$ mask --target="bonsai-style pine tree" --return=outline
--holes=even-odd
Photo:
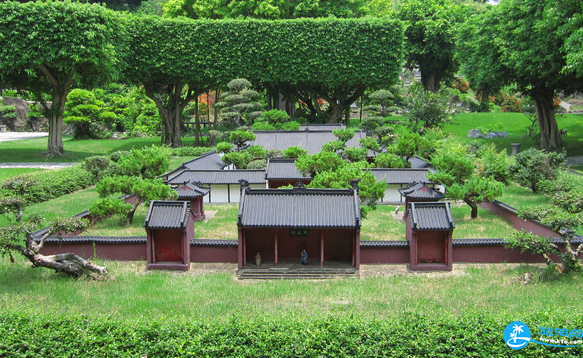
[[[235,79],[226,84],[229,90],[221,95],[221,102],[216,103],[216,107],[221,109],[223,120],[232,121],[238,126],[245,124],[248,125],[252,125],[254,120],[263,114],[263,105],[257,101],[260,97],[260,94],[252,89],[252,83],[243,78],[239,79]]]

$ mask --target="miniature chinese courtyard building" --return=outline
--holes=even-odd
[[[179,186],[174,190],[177,192],[179,201],[190,201],[190,206],[192,211],[194,215],[195,221],[201,221],[205,219],[204,206],[204,196],[208,194],[210,190],[210,187],[205,187],[199,182],[189,182]]]
[[[312,178],[303,175],[296,167],[294,158],[269,158],[266,167],[266,179],[268,184],[268,188],[278,188],[283,186],[294,185],[294,186],[299,182],[307,186],[311,182]]]
[[[151,201],[144,225],[147,232],[147,269],[189,270],[190,266],[190,242],[194,237],[194,215],[191,210],[189,201]]]
[[[405,218],[407,230],[407,236],[410,246],[410,270],[442,270],[451,271],[453,259],[452,257],[452,235],[455,225],[453,219],[449,202],[412,202],[410,206]]]
[[[279,263],[290,262],[300,263],[304,249],[309,265],[324,266],[328,261],[346,263],[358,269],[360,262],[360,232],[361,220],[359,203],[358,188],[356,184],[350,189],[308,189],[302,186],[291,189],[253,189],[246,187],[242,189],[238,218],[239,241],[238,246],[238,261],[239,269],[246,267],[248,262],[254,262],[255,253],[260,253],[263,262],[272,262],[276,267]]]
[[[406,187],[398,189],[399,193],[405,198],[405,207],[407,211],[410,203],[415,202],[436,202],[444,198],[444,195],[440,192],[426,185],[426,183],[420,182],[413,182]]]

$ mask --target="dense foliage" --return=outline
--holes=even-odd
[[[112,79],[119,68],[116,50],[119,34],[123,33],[117,15],[101,6],[68,1],[41,1],[24,3],[12,2],[0,2],[0,83],[5,86],[29,90],[42,99],[44,94],[50,95],[50,106],[46,101],[42,101],[44,115],[49,121],[49,129],[48,156],[63,155],[62,128],[62,120],[66,97],[73,86],[89,86]]]
[[[521,185],[529,188],[534,192],[538,192],[544,181],[555,180],[559,172],[559,168],[563,162],[564,158],[564,153],[557,153],[538,150],[533,147],[519,153],[515,158],[515,162],[510,168],[510,172],[514,180]]]
[[[114,319],[85,316],[73,317],[46,318],[4,314],[0,316],[0,334],[3,338],[0,348],[0,355],[9,355],[14,357],[45,356],[113,356],[252,357],[268,356],[275,357],[345,357],[385,356],[390,357],[469,356],[512,357],[518,354],[522,357],[558,356],[563,357],[580,357],[581,347],[569,348],[549,347],[532,343],[518,352],[505,345],[502,336],[504,327],[517,319],[512,313],[502,313],[491,315],[469,313],[458,316],[446,315],[423,315],[405,312],[381,320],[356,317],[327,317],[272,319],[250,319],[234,318],[227,322],[186,322],[158,321],[143,323],[120,322]],[[542,322],[569,329],[577,329],[583,326],[583,318],[580,312],[557,309],[550,312],[537,312],[520,318],[536,334]]]

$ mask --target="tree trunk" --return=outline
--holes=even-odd
[[[214,107],[214,124],[213,129],[216,129],[217,126],[219,121],[219,107],[218,109],[215,105]],[[216,89],[214,101],[215,104],[219,101],[220,95],[220,90],[218,89]]]
[[[470,198],[464,198],[464,202],[471,207],[471,218],[474,219],[478,217],[478,207],[476,203]]]
[[[167,144],[173,148],[181,147],[181,131],[182,113],[185,107],[194,97],[194,92],[190,87],[184,99],[182,96],[182,91],[185,84],[179,83],[168,86],[166,93],[155,93],[149,86],[145,85],[146,95],[154,101],[158,109],[166,130],[167,134],[166,140],[164,142],[165,134],[163,132],[163,143]]]
[[[422,83],[425,91],[428,91],[432,93],[436,93],[440,88],[440,79],[437,75],[437,74],[430,72],[426,73],[422,71],[421,78]]]
[[[541,149],[555,151],[561,150],[563,143],[558,128],[555,116],[555,113],[553,105],[553,91],[536,91],[539,93],[530,93],[533,98],[535,111],[540,131],[540,143]]]
[[[201,130],[200,126],[199,105],[199,99],[198,95],[196,95],[194,101],[195,99],[195,145],[198,146],[200,145],[200,134]]]
[[[52,101],[48,116],[49,132],[47,151],[47,156],[49,157],[60,156],[64,154],[64,148],[62,138],[62,134],[63,112],[64,112],[66,99],[69,92],[74,81],[71,77],[67,77],[63,81],[54,76],[48,67],[44,65],[37,67],[47,78],[51,84],[52,90]]]
[[[329,107],[330,119],[329,117],[328,123],[332,124],[335,123],[339,123],[343,117],[344,111],[343,107],[335,101],[329,101]]]
[[[24,255],[33,263],[32,267],[43,267],[53,269],[57,272],[61,272],[75,277],[90,276],[94,278],[98,275],[106,274],[107,272],[106,268],[95,264],[82,258],[76,254],[70,253],[51,255],[46,256],[38,253],[32,253]]]

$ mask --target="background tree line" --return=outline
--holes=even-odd
[[[295,104],[299,99],[311,115],[335,123],[348,113],[350,105],[368,90],[389,88],[396,83],[402,67],[420,70],[424,91],[438,92],[442,84],[451,85],[461,72],[484,101],[508,84],[532,99],[542,149],[560,150],[562,142],[554,115],[556,94],[580,91],[582,71],[581,27],[583,10],[577,1],[506,0],[494,7],[479,1],[411,0],[402,1],[372,0],[317,1],[313,0],[278,1],[247,1],[151,0],[143,2],[110,2],[111,8],[134,10],[135,14],[111,11],[99,5],[70,2],[3,2],[0,28],[0,87],[26,89],[36,94],[49,121],[48,155],[63,154],[61,133],[65,99],[73,88],[90,88],[115,81],[142,86],[155,103],[163,123],[164,143],[180,147],[180,121],[184,109],[202,93],[217,89],[234,78],[246,77],[259,90],[268,94],[268,108],[277,108],[280,97]],[[323,98],[328,105],[324,109],[320,102]],[[147,12],[164,16],[143,16]]]

